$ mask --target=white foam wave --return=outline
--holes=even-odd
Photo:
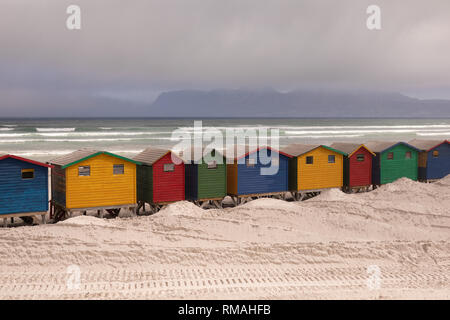
[[[314,135],[300,136],[302,137],[296,136],[282,136],[282,138],[296,139],[303,138],[318,138],[316,139],[325,138],[348,138],[361,137],[365,135],[359,134],[354,134],[342,135],[336,134],[338,135]]]
[[[450,128],[450,124],[437,124],[433,125],[432,124],[428,125],[370,125],[336,126],[300,126],[302,125],[296,126],[271,126],[281,129],[288,129],[286,130],[295,129],[307,130],[322,129],[379,129],[416,129],[439,128]]]
[[[28,136],[31,134],[23,133],[7,133],[5,134],[0,134],[0,137],[8,138],[9,137],[19,137]]]
[[[419,136],[446,136],[450,137],[450,131],[446,132],[417,132],[416,134]]]
[[[342,126],[344,125],[336,126],[304,126],[300,125],[296,126],[274,125],[266,126],[268,125],[250,125],[228,126],[202,126],[202,130],[214,129],[218,129],[222,130],[227,129],[269,129],[292,130],[319,130],[323,129],[328,130],[338,129],[336,130],[359,129],[420,129],[437,128],[450,129],[450,124],[430,124],[428,125],[356,125]],[[190,132],[194,130],[194,127],[181,127],[178,129],[182,129]]]
[[[107,136],[132,136],[153,135],[161,133],[159,132],[141,131],[137,132],[129,131],[116,131],[112,132],[110,131],[104,132],[98,131],[95,131],[91,132],[62,132],[40,133],[36,134],[40,136],[57,137],[59,136],[64,137],[91,137],[100,136],[98,137]]]
[[[145,137],[139,138],[83,138],[79,139],[75,138],[63,138],[59,139],[55,138],[45,139],[0,139],[0,143],[6,144],[11,143],[16,143],[37,142],[96,142],[119,141],[126,141],[149,140],[166,140],[171,141],[188,140],[191,138],[185,138],[173,139],[170,137]]]
[[[34,141],[36,140],[28,139],[0,139],[0,143],[22,143]]]
[[[36,131],[39,132],[74,132],[76,128],[36,128]]]
[[[0,128],[0,131],[12,131],[16,129],[13,128]]]
[[[14,155],[26,157],[33,156],[39,156],[58,155],[64,155],[72,152],[75,150],[57,150],[59,151],[51,150],[45,150],[47,151],[39,150],[29,150],[31,151],[22,152],[24,151],[19,151],[13,152]],[[0,151],[0,153],[3,153],[3,151]],[[4,152],[7,153],[9,152]]]
[[[0,132],[0,137],[60,137],[88,137],[117,136],[138,136],[149,135],[166,134],[170,134],[173,132],[130,132],[125,131],[109,132],[111,131],[105,132],[96,131],[92,132],[48,132],[38,133],[34,132],[30,133],[9,133],[1,134]]]
[[[323,130],[319,131],[307,130],[289,131],[285,131],[285,134],[303,135],[318,134],[355,134],[359,134],[382,133],[414,133],[418,130],[410,129],[393,129],[395,130],[385,129],[377,130]],[[428,132],[444,132],[449,129],[433,129],[431,130],[425,130]]]
[[[40,157],[44,156],[51,157],[68,154],[74,151],[75,150],[31,150],[27,151],[18,151],[14,152],[6,151],[0,151],[0,155],[2,153],[13,153],[14,155],[26,157],[34,157],[32,156]],[[129,150],[125,149],[114,149],[112,150],[108,150],[109,152],[117,154],[136,154],[142,152],[143,149],[136,150],[136,149]]]

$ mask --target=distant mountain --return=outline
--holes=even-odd
[[[251,90],[240,89],[236,90],[219,90],[205,91],[191,90],[171,91],[162,93],[151,106],[149,116],[162,117],[419,117],[450,117],[450,100],[420,100],[397,93],[387,92],[359,92],[324,90],[298,90],[285,93],[270,89],[258,90]]]

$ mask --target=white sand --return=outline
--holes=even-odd
[[[337,190],[329,190],[314,198],[301,202],[289,202],[273,199],[259,199],[235,208],[203,210],[189,202],[183,201],[168,206],[153,216],[128,218],[104,219],[88,216],[78,216],[53,225],[0,229],[0,299],[36,299],[40,298],[61,299],[71,298],[82,299],[98,298],[103,299],[127,298],[150,299],[184,298],[188,299],[205,298],[286,298],[290,299],[315,298],[360,298],[364,299],[385,298],[450,298],[450,176],[439,182],[427,184],[402,179],[371,192],[349,195]],[[380,289],[369,290],[367,267],[374,264],[380,268]],[[68,286],[73,280],[71,265],[77,265],[80,271],[80,287]]]

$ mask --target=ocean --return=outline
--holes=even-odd
[[[415,138],[426,139],[450,139],[450,119],[157,119],[153,118],[97,119],[0,119],[0,153],[9,153],[41,161],[45,161],[81,148],[88,147],[120,154],[126,156],[133,156],[148,146],[172,147],[179,142],[171,140],[172,132],[177,129],[188,134],[193,132],[194,120],[202,120],[203,129],[216,128],[224,132],[227,128],[250,129],[279,129],[280,138],[279,142],[281,146],[296,142],[300,143],[327,144],[334,142],[355,142],[362,143],[371,140],[408,141]]]

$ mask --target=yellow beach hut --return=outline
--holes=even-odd
[[[50,216],[56,220],[60,220],[76,211],[80,211],[85,214],[87,210],[96,210],[101,217],[105,210],[112,215],[118,215],[121,208],[128,208],[134,212],[137,205],[136,186],[136,166],[139,162],[112,153],[90,149],[82,149],[48,162],[53,166],[51,173],[51,190],[52,198]]]
[[[290,159],[289,168],[289,188],[294,197],[298,200],[302,199],[306,193],[316,192],[328,188],[341,188],[343,185],[343,165],[344,153],[324,145],[296,144],[291,144],[281,150],[285,153],[294,156]]]

